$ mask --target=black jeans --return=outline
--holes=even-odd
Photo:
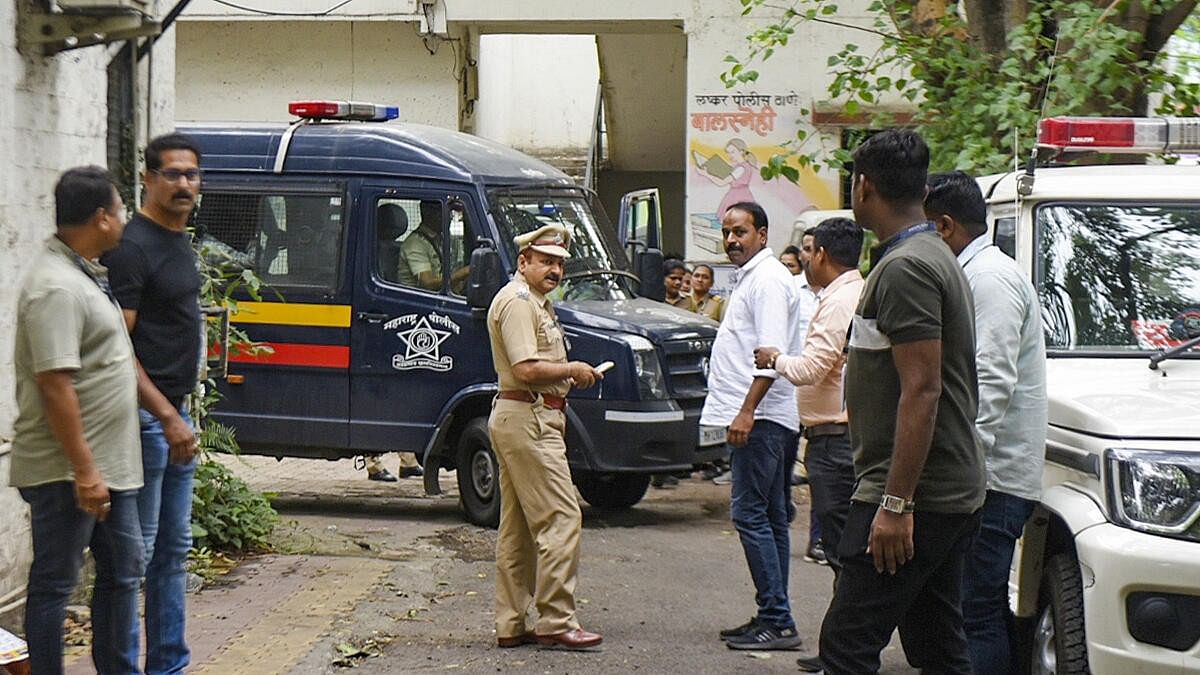
[[[805,464],[808,474],[813,514],[819,523],[824,551],[831,566],[836,570],[840,569],[840,562],[837,555],[837,549],[848,515],[855,479],[851,446],[848,434],[832,436],[814,436],[808,440]]]
[[[960,605],[962,578],[966,554],[980,522],[978,513],[964,514],[921,512],[914,514],[914,558],[899,568],[895,575],[876,572],[873,559],[866,551],[871,526],[878,506],[857,501],[852,502],[838,551],[843,567],[837,581],[836,592],[822,624],[819,652],[827,673],[834,675],[861,675],[879,672],[880,653],[898,627],[907,661],[926,674],[972,674]]]

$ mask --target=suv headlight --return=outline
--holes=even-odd
[[[644,400],[666,398],[666,392],[663,375],[657,352],[652,342],[643,337],[635,335],[622,335],[621,339],[627,343],[632,351],[640,397]]]
[[[1109,509],[1116,523],[1145,532],[1200,541],[1200,453],[1110,448],[1105,453],[1107,471]]]

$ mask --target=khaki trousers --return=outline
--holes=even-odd
[[[376,473],[385,469],[381,454],[369,454],[364,456],[365,465],[368,473]],[[419,467],[415,454],[410,452],[397,452],[399,459],[399,466],[401,469],[415,467]]]
[[[532,601],[540,614],[533,631],[545,635],[561,633],[579,628],[574,595],[580,550],[581,513],[566,458],[565,413],[536,404],[497,398],[489,420],[489,434],[499,465],[501,509],[496,556],[496,631],[499,638],[520,636],[528,631],[527,615]]]

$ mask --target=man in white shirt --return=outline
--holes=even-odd
[[[791,612],[788,594],[790,547],[788,512],[789,460],[794,457],[799,425],[793,386],[773,369],[755,369],[753,351],[758,345],[786,345],[789,353],[797,353],[799,346],[794,327],[796,316],[795,289],[789,272],[766,245],[768,221],[764,210],[754,202],[742,202],[729,207],[722,220],[722,234],[727,257],[737,266],[726,312],[712,349],[707,398],[700,419],[702,425],[727,427],[732,477],[731,515],[742,544],[756,592],[757,614],[746,624],[720,632],[730,649],[796,649],[801,643]]]
[[[962,609],[971,660],[976,675],[1010,673],[1010,624],[1007,584],[1015,544],[1040,495],[1047,423],[1044,339],[1039,305],[1034,287],[1017,264],[989,241],[986,222],[986,204],[975,180],[961,171],[930,175],[925,211],[961,263],[974,297],[979,404],[975,427],[986,456],[987,489],[980,529],[968,554],[963,581]]]

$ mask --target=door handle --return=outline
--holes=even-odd
[[[381,323],[388,318],[387,314],[380,313],[362,312],[361,311],[356,314],[356,318],[361,321],[365,321],[374,324]]]

